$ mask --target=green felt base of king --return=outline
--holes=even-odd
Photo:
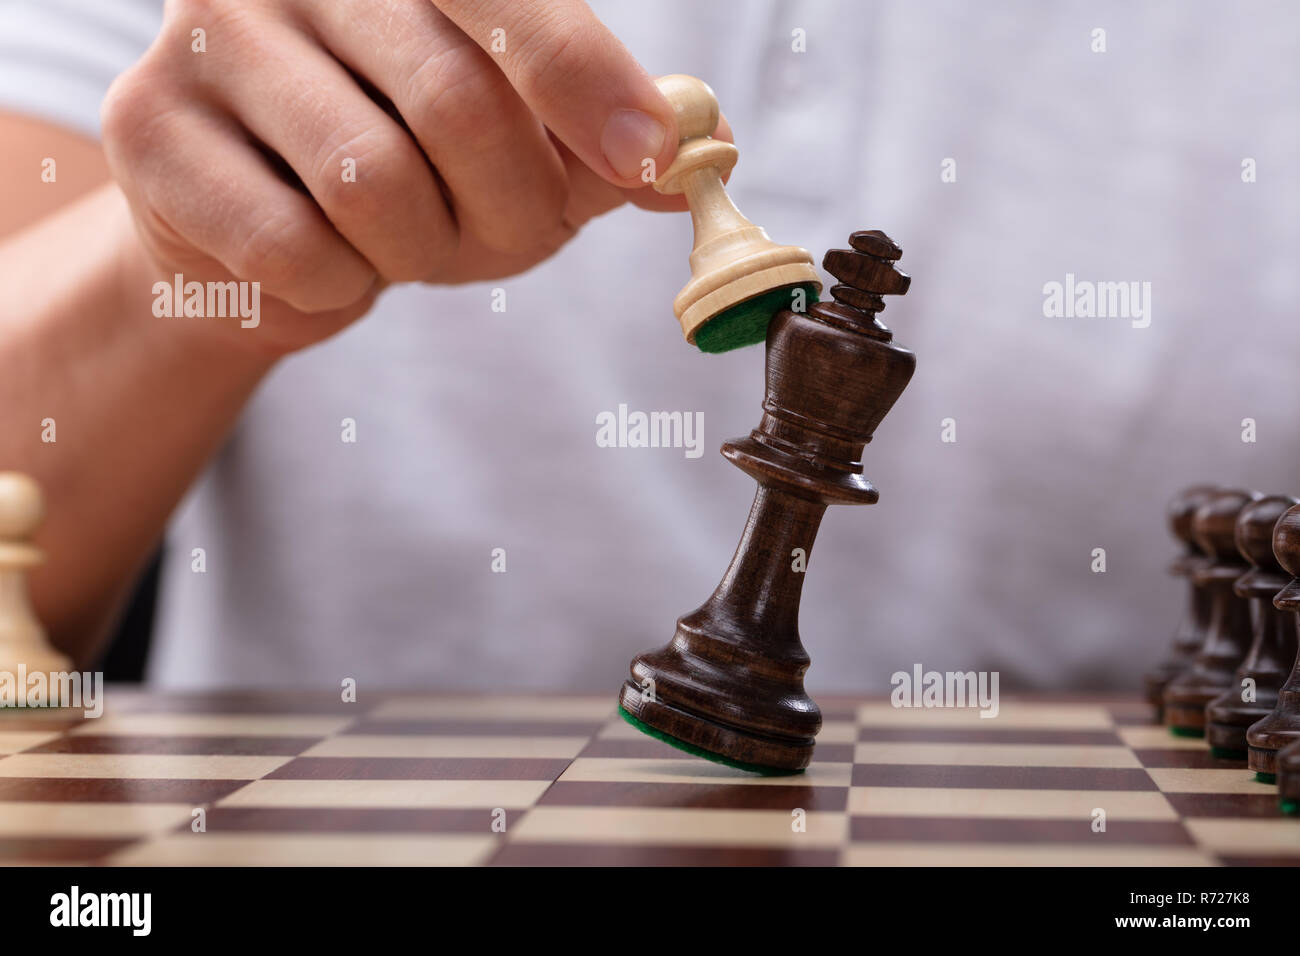
[[[1223,760],[1238,761],[1247,759],[1248,755],[1246,751],[1215,747],[1211,747],[1210,750],[1212,757]]]
[[[703,352],[714,354],[730,351],[765,341],[770,320],[777,312],[790,307],[797,288],[805,290],[804,306],[818,302],[817,288],[806,283],[770,290],[737,304],[713,317],[696,330],[694,343]]]
[[[745,771],[767,776],[786,776],[804,773],[802,769],[795,770],[763,766],[734,760],[681,740],[646,724],[620,706],[619,714],[625,721],[643,733],[660,740],[675,748],[707,760]]]
[[[1255,778],[1256,782],[1264,784],[1272,785],[1276,783],[1276,775],[1262,772],[1256,772]]]
[[[1300,800],[1283,799],[1279,802],[1279,806],[1282,813],[1294,816],[1300,816]]]
[[[1194,738],[1202,738],[1206,735],[1204,728],[1177,726],[1171,726],[1169,729],[1171,734],[1175,736]]]

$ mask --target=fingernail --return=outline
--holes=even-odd
[[[606,159],[620,177],[630,179],[640,176],[644,160],[656,158],[664,146],[666,130],[663,124],[647,113],[630,109],[622,109],[614,112],[608,119],[602,131],[600,146]]]

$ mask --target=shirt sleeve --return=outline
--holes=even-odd
[[[0,109],[41,118],[98,138],[100,105],[112,80],[142,55],[157,34],[162,20],[163,0],[0,0]]]

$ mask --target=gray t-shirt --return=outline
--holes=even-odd
[[[1300,227],[1296,123],[1299,17],[1285,4],[1057,7],[1025,0],[984,5],[893,3],[680,3],[597,3],[596,10],[653,73],[694,72],[715,87],[741,150],[730,193],[774,238],[822,253],[858,228],[883,228],[901,243],[914,288],[881,316],[920,357],[916,377],[865,453],[866,472],[882,491],[878,506],[829,510],[809,568],[801,621],[813,690],[887,691],[894,670],[1000,670],[1003,687],[1130,687],[1167,642],[1182,604],[1162,512],[1176,488],[1211,480],[1300,493],[1300,433],[1296,433]],[[688,275],[689,217],[623,209],[594,222],[556,258],[519,278],[454,288],[406,287],[388,291],[370,316],[331,341],[286,360],[270,377],[173,521],[151,679],[164,686],[334,685],[347,676],[372,685],[616,689],[632,653],[667,640],[675,618],[703,601],[725,568],[746,517],[754,484],[717,455],[719,443],[756,425],[762,393],[762,349],[708,357],[682,343],[670,302]],[[14,0],[0,4],[0,104],[93,132],[104,87],[150,41],[162,4],[143,0]],[[633,410],[703,412],[703,449],[598,447],[597,416]],[[1049,283],[1135,283],[1146,313],[1106,318],[1046,316]],[[1243,419],[1254,419],[1258,440],[1243,442]],[[193,572],[193,549],[205,550],[206,572]],[[504,549],[506,572],[493,572],[493,549]],[[344,419],[355,420],[356,442],[344,442]]]

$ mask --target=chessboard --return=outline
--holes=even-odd
[[[973,710],[896,709],[886,700],[820,697],[825,723],[809,770],[794,776],[760,776],[698,759],[642,734],[618,717],[613,696],[493,696],[384,694],[353,703],[301,694],[158,695],[109,687],[104,715],[92,720],[52,710],[0,711],[0,861],[7,864],[180,865],[1099,865],[1292,865],[1300,863],[1300,819],[1279,815],[1275,787],[1257,782],[1243,764],[1213,759],[1202,740],[1173,736],[1130,698],[1006,699],[992,720]]]

